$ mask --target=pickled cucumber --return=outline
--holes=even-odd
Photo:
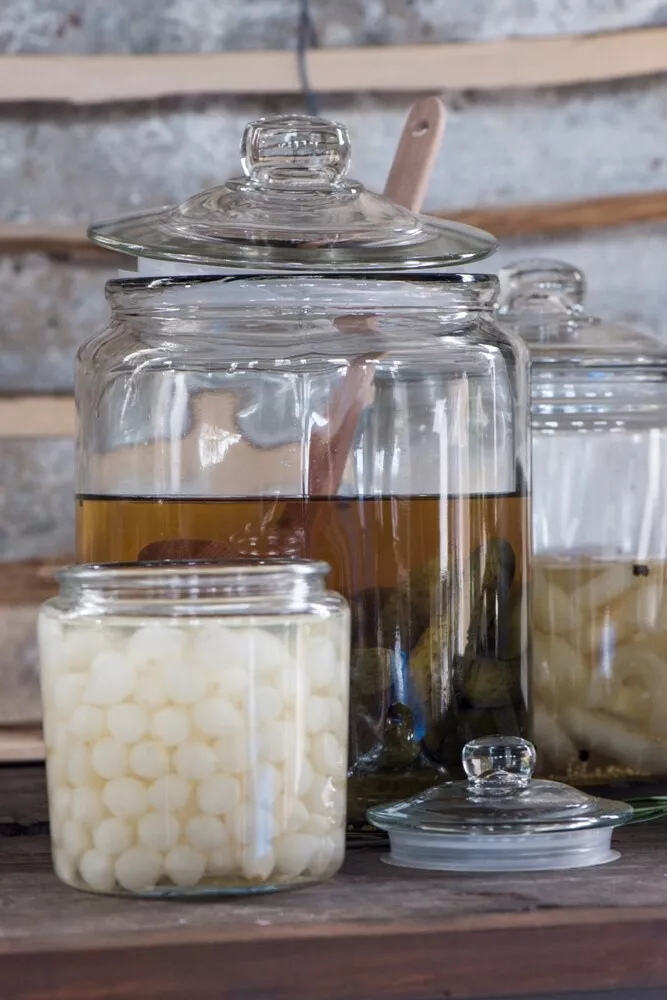
[[[390,650],[379,648],[353,650],[351,658],[350,687],[351,716],[350,721],[350,749],[352,759],[368,754],[381,740],[386,718],[390,703],[392,654]]]
[[[510,594],[516,570],[516,559],[511,545],[505,539],[492,539],[486,547],[481,546],[470,555],[470,591],[473,601],[465,655],[471,658],[481,654],[495,655],[499,644],[499,632],[510,619]]]
[[[423,704],[427,706],[437,702],[442,688],[443,665],[448,657],[449,632],[447,619],[444,615],[439,617],[425,629],[419,641],[410,654],[409,661],[410,674],[416,690]]]
[[[462,700],[473,709],[494,709],[508,706],[521,701],[520,666],[518,662],[508,661],[499,661],[495,659],[476,658],[462,666],[460,685]]]
[[[446,593],[444,580],[441,576],[438,559],[432,559],[409,574],[403,583],[389,594],[382,606],[380,614],[380,622],[383,645],[395,649],[399,648],[406,651],[413,649],[428,626],[434,613],[441,613],[445,606]]]
[[[410,766],[416,762],[420,754],[419,742],[416,738],[413,713],[408,706],[398,703],[393,703],[389,708],[382,736],[382,743],[375,758],[378,768],[382,770],[399,769]]]

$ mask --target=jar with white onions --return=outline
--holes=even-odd
[[[341,597],[324,589],[327,564],[305,561],[252,563],[77,566],[59,572],[60,595],[42,606],[39,622],[39,644],[53,859],[57,875],[69,885],[94,892],[150,895],[217,894],[265,891],[328,878],[338,870],[344,857],[349,675],[349,609]]]

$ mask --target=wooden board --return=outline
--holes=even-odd
[[[667,988],[667,879],[665,873],[667,826],[664,822],[629,827],[617,835],[622,860],[600,868],[560,873],[469,875],[408,872],[382,865],[378,849],[350,850],[343,872],[329,883],[288,893],[215,902],[157,902],[95,897],[61,887],[51,873],[47,838],[39,833],[46,814],[43,772],[40,767],[0,768],[0,978],[3,1000],[240,1000],[260,997],[264,1000],[425,1000],[432,998],[520,997],[580,990]]]
[[[496,236],[503,239],[536,236],[553,236],[567,233],[667,221],[667,191],[650,191],[593,198],[519,205],[473,208],[451,213],[449,218],[490,231]],[[447,217],[446,211],[434,214]]]
[[[45,761],[45,749],[41,727],[0,727],[0,765],[10,763],[21,763],[28,762],[35,763]]]
[[[667,28],[659,26],[587,36],[569,35],[539,38],[520,38],[486,42],[314,49],[306,57],[312,89],[323,93],[347,93],[363,91],[415,92],[449,90],[525,88],[565,85],[646,76],[667,71]],[[198,54],[116,55],[11,55],[0,57],[0,102],[67,102],[78,104],[145,100],[178,95],[207,94],[300,94],[302,87],[295,53],[288,51],[202,53]]]
[[[0,398],[0,437],[12,439],[23,438],[69,438],[75,435],[75,408],[73,399],[69,396],[31,395]]]
[[[58,593],[58,585],[55,578],[55,570],[59,567],[75,562],[74,557],[63,556],[44,559],[35,559],[12,562],[0,562],[0,604],[4,606],[15,606],[39,604]]]
[[[555,235],[571,232],[646,223],[667,221],[667,191],[653,191],[556,202],[498,206],[485,206],[452,211],[444,209],[429,214],[477,226],[505,239],[538,235]],[[0,222],[0,253],[14,254],[29,253],[44,253],[52,256],[80,259],[84,262],[115,268],[129,269],[130,258],[92,244],[87,238],[85,227]]]

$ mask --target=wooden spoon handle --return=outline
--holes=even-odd
[[[362,356],[353,359],[341,383],[334,391],[329,410],[329,422],[323,430],[314,430],[311,437],[308,477],[308,491],[310,495],[334,495],[338,492],[361,413],[371,395],[375,372],[372,357]],[[405,123],[384,191],[385,196],[398,204],[415,212],[420,210],[430,179],[434,163],[443,138],[446,116],[444,105],[437,97],[427,97],[416,102],[411,108]],[[335,319],[335,326],[341,332],[373,332],[377,327],[377,321],[372,315],[360,316],[350,315]]]
[[[407,117],[385,187],[384,195],[395,203],[418,213],[423,203],[437,155],[443,138],[446,121],[446,109],[438,97],[430,96],[419,100],[413,104]]]

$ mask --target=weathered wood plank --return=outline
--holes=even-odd
[[[667,880],[662,877],[667,826],[663,821],[626,828],[616,836],[622,859],[610,865],[584,871],[477,875],[416,873],[383,866],[377,849],[350,849],[343,872],[329,883],[289,893],[211,903],[161,903],[84,895],[60,885],[51,873],[47,837],[34,834],[46,817],[43,768],[0,768],[0,828],[12,834],[0,837],[0,972],[5,996],[35,1000],[82,1000],[90,996],[120,1000],[144,998],[240,1000],[245,996],[300,1000],[344,1000],[362,996],[371,1000],[398,1000],[451,997],[522,996],[575,990],[667,988]]]
[[[32,559],[0,563],[0,607],[33,606],[57,594],[58,586],[55,577],[55,570],[74,561],[73,557],[64,556],[45,559]]]
[[[0,766],[0,824],[17,824],[25,826],[48,820],[45,768],[41,765],[24,765],[16,763]],[[6,859],[7,842],[0,833],[0,859]]]
[[[645,223],[661,222],[667,220],[667,191],[651,191],[603,197],[507,206],[472,208],[448,214],[453,219],[488,230],[500,238],[558,235],[564,233],[612,228]],[[445,211],[434,214],[449,217]]]
[[[665,936],[667,924],[663,910],[630,916],[610,924],[598,914],[582,914],[567,927],[546,918],[504,918],[500,927],[493,921],[438,921],[431,926],[387,925],[379,928],[361,921],[340,927],[334,925],[276,934],[258,927],[254,933],[226,935],[219,929],[204,936],[182,930],[165,937],[141,932],[106,942],[93,937],[43,942],[0,954],[0,970],[7,1000],[170,1000],[237,1000],[248,996],[270,1000],[377,1000],[434,1000],[438,998],[529,997],[548,992],[599,989],[638,989],[666,984]]]
[[[43,762],[45,758],[45,750],[41,727],[36,725],[30,726],[0,726],[0,765],[14,763],[36,763]]]
[[[537,235],[545,236],[578,231],[602,229],[667,220],[667,191],[660,190],[602,197],[506,206],[483,206],[451,211],[444,209],[429,214],[480,227],[491,232],[502,239]],[[0,222],[0,254],[42,253],[58,257],[65,256],[86,262],[121,268],[128,266],[129,258],[92,244],[87,238],[84,227]]]
[[[427,90],[495,90],[566,85],[646,76],[667,71],[667,27],[654,27],[584,36],[574,35],[478,42],[312,49],[307,58],[311,87],[321,93],[384,92],[419,92]],[[296,94],[302,89],[296,56],[290,51],[239,51],[217,53],[138,55],[16,55],[0,57],[0,99],[5,102],[56,101],[80,105],[154,99],[169,96],[212,94]]]
[[[69,396],[32,395],[0,398],[0,438],[71,438],[75,432],[75,411],[73,399]]]

